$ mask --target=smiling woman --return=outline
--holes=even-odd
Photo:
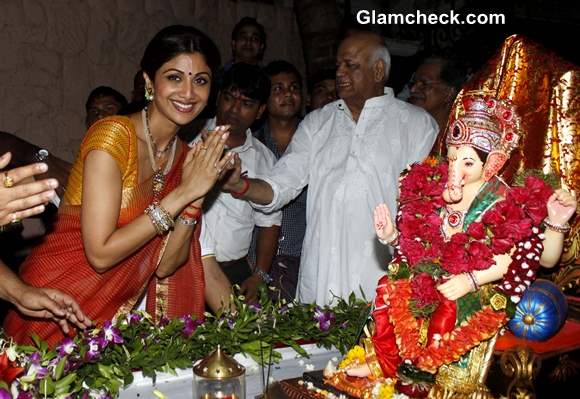
[[[219,51],[207,36],[193,27],[171,26],[160,31],[147,46],[141,64],[146,84],[147,105],[143,111],[135,114],[105,118],[92,125],[84,139],[74,165],[55,229],[24,263],[21,270],[23,280],[34,286],[55,286],[73,297],[97,324],[119,313],[142,305],[156,318],[193,314],[202,317],[204,309],[205,286],[198,239],[200,231],[198,223],[205,194],[213,187],[221,171],[233,163],[230,154],[222,155],[229,132],[220,128],[211,133],[203,144],[189,149],[175,136],[179,127],[192,121],[207,104],[213,72],[219,63]],[[63,337],[56,323],[48,321],[30,321],[13,312],[8,315],[5,323],[6,331],[19,342],[29,342],[28,334],[35,333],[53,345]],[[211,280],[213,284],[220,284],[220,278]],[[215,272],[205,270],[205,274],[215,276]],[[223,292],[222,287],[207,292]]]

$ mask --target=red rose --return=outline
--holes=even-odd
[[[401,247],[402,251],[407,258],[411,266],[415,265],[418,262],[424,257],[424,247],[421,243],[414,240],[406,238],[401,238]]]
[[[431,276],[427,273],[423,272],[414,276],[411,281],[412,294],[412,298],[417,301],[418,305],[422,307],[439,301],[439,294],[436,288],[435,282]]]
[[[471,258],[471,265],[472,269],[477,270],[484,270],[489,268],[493,263],[493,253],[489,247],[483,243],[479,241],[472,241],[469,246],[468,252]]]
[[[467,234],[477,240],[480,240],[486,237],[486,232],[484,224],[479,222],[475,222],[471,223],[467,230]]]
[[[491,248],[494,253],[498,254],[502,254],[506,253],[512,248],[513,244],[513,243],[510,239],[504,238],[493,238],[491,244]]]

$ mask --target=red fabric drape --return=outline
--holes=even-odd
[[[189,261],[159,285],[154,273],[164,238],[157,236],[139,250],[106,272],[99,275],[89,264],[84,252],[81,234],[79,205],[63,205],[60,210],[55,230],[47,236],[45,242],[34,250],[21,267],[21,279],[34,286],[56,288],[72,296],[90,318],[98,324],[113,317],[123,305],[136,300],[147,289],[147,309],[159,319],[156,309],[162,308],[165,316],[170,317],[192,314],[202,318],[204,310],[204,278],[199,246],[200,223],[196,228],[192,242]],[[52,346],[59,342],[64,336],[58,325],[50,320],[41,320],[24,317],[12,309],[7,316],[4,326],[7,333],[20,343],[30,343],[29,333],[35,333]],[[123,208],[119,217],[119,227],[140,215],[152,200],[151,181],[147,180],[135,188],[131,193],[130,206]],[[174,189],[181,179],[181,170],[185,155],[185,149],[180,154],[166,178],[166,187],[162,196]]]

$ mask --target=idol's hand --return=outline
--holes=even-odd
[[[562,189],[559,189],[554,192],[547,201],[548,220],[552,223],[558,225],[565,225],[571,218],[574,214],[577,208],[577,200],[574,195],[567,191]]]
[[[346,368],[345,373],[349,376],[363,378],[367,377],[371,375],[371,372],[369,366],[365,363],[366,364],[354,367]]]
[[[381,242],[389,244],[394,241],[397,237],[398,233],[394,225],[388,208],[386,204],[382,203],[375,208],[374,213],[374,225],[377,236]]]
[[[469,276],[465,273],[461,273],[453,276],[443,284],[437,286],[437,290],[447,299],[453,301],[458,299],[462,297],[471,291],[472,287]]]

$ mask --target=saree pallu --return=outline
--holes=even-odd
[[[157,236],[118,264],[102,274],[96,272],[90,265],[85,255],[81,233],[81,206],[66,204],[61,206],[54,231],[48,235],[42,245],[34,249],[22,266],[20,274],[23,280],[32,286],[57,288],[73,297],[79,304],[84,312],[98,325],[118,314],[130,311],[145,294],[147,299],[147,310],[155,319],[192,314],[196,317],[202,317],[204,310],[204,277],[199,244],[200,224],[197,225],[192,240],[188,261],[169,277],[162,280],[156,279],[155,272],[168,236]],[[29,318],[11,310],[4,323],[5,331],[19,343],[30,343],[29,334],[35,333],[53,347],[65,336],[55,321]],[[152,201],[151,179],[130,188],[123,188],[123,205],[119,216],[118,227],[125,225],[139,216]],[[181,179],[181,168],[186,154],[185,148],[176,157],[176,161],[166,178],[166,187],[160,196],[163,197],[177,186]],[[99,223],[98,219],[91,223]]]

